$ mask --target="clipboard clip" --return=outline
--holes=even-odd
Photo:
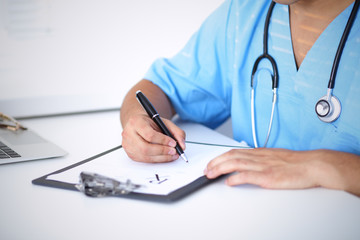
[[[125,182],[121,182],[117,180],[99,174],[88,172],[80,172],[80,179],[79,184],[76,184],[75,187],[86,195],[92,197],[98,197],[111,196],[124,195],[128,194],[136,189],[141,187],[142,185],[132,183],[129,179]]]

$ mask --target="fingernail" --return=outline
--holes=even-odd
[[[174,141],[170,141],[168,145],[171,147],[175,147],[176,146],[176,142]]]
[[[227,180],[226,178],[225,183],[226,185],[231,186],[228,178]]]
[[[176,152],[175,148],[173,148],[169,150],[168,154],[171,155],[175,155],[176,153]]]
[[[207,175],[208,172],[207,168],[205,168],[203,173],[205,174],[203,175]]]
[[[213,178],[214,176],[214,172],[211,170],[206,169],[206,176],[209,178]]]

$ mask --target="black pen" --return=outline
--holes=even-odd
[[[180,156],[185,162],[189,162],[183,150],[178,143],[174,137],[168,129],[151,103],[143,93],[139,90],[136,93],[136,97],[139,102],[152,120],[154,121],[164,134],[172,138],[176,141],[176,145],[175,148],[177,152]]]

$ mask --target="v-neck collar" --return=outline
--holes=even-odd
[[[308,69],[309,64],[314,64],[314,61],[311,59],[318,59],[319,52],[324,51],[334,51],[333,57],[338,47],[338,46],[342,33],[344,29],[354,3],[352,3],[331,22],[329,24],[320,35],[313,45],[307,53],[303,60],[301,64],[298,69],[296,64],[292,38],[290,27],[288,29],[287,33],[290,40],[292,61],[292,67],[295,74],[299,74],[307,69]],[[290,25],[290,11],[289,6],[287,6],[288,10],[287,19],[286,18],[289,27]],[[323,59],[323,61],[329,61],[333,62],[333,59]],[[338,34],[340,30],[341,34]],[[333,41],[329,41],[330,38]],[[341,27],[339,30],[339,26]]]

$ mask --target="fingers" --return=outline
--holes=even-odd
[[[179,158],[179,155],[177,154],[175,149],[176,141],[160,132],[156,124],[146,115],[137,115],[136,117],[132,117],[124,127],[122,134],[122,145],[128,156],[135,161],[144,162],[167,162],[175,160]],[[171,132],[175,132],[178,139],[181,139],[185,134],[183,131],[170,121],[167,121],[166,124]],[[179,144],[183,144],[182,139]]]
[[[175,147],[176,143],[175,140],[167,136],[160,132],[160,130],[157,126],[150,118],[146,116],[142,116],[142,118],[130,119],[129,122],[132,131],[133,131],[147,142],[150,143],[162,145],[166,145],[171,147]]]
[[[128,156],[135,161],[142,162],[167,162],[175,160],[179,157],[176,152],[174,147],[167,146],[146,142],[141,136],[137,136],[130,139],[126,138],[122,144]]]
[[[301,189],[317,186],[316,178],[312,177],[309,173],[313,167],[310,161],[305,160],[312,154],[309,152],[305,153],[281,149],[234,149],[216,158],[210,162],[204,172],[208,178],[215,178],[223,174],[234,173],[225,181],[230,186],[248,183],[258,185],[265,188],[278,189]]]
[[[215,178],[225,174],[231,173],[235,173],[226,179],[226,184],[231,186],[243,184],[254,184],[263,187],[268,188],[270,180],[268,168],[268,164],[266,162],[264,163],[265,156],[260,152],[256,152],[252,149],[234,149],[216,158],[210,162],[204,172],[208,178]]]
[[[163,120],[165,124],[172,133],[175,138],[175,139],[179,144],[182,149],[185,150],[186,146],[185,143],[186,135],[184,131],[171,121],[166,119],[163,119]]]
[[[266,187],[268,182],[268,178],[266,173],[266,165],[259,159],[263,159],[264,157],[263,153],[256,152],[252,149],[234,149],[222,155],[221,155],[210,162],[205,170],[205,173],[208,178],[215,178],[221,175],[236,172],[236,173],[227,178],[226,183],[231,186],[243,184],[253,184],[258,185],[262,187]]]
[[[270,180],[267,176],[267,175],[262,172],[254,171],[244,171],[246,172],[241,172],[232,175],[226,179],[226,184],[230,186],[233,186],[243,184],[254,184],[260,186],[264,188],[268,188],[270,186],[269,182]]]
[[[209,162],[204,172],[208,178],[215,178],[221,175],[226,174],[233,172],[240,171],[260,171],[264,169],[264,165],[255,160],[254,154],[252,153],[250,149],[233,149],[223,154]]]

